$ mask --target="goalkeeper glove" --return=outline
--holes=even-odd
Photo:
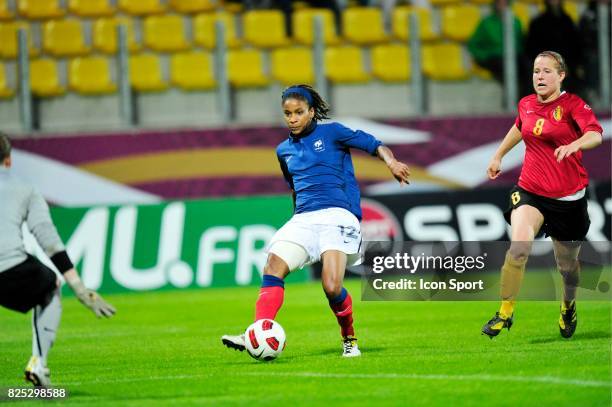
[[[105,301],[98,293],[93,290],[87,289],[83,284],[80,278],[75,273],[76,277],[66,278],[66,281],[81,303],[93,311],[98,318],[103,316],[109,318],[113,316],[116,312],[116,309],[110,304]]]

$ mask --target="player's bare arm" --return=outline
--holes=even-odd
[[[385,163],[395,178],[400,184],[404,183],[409,185],[409,180],[410,172],[409,167],[404,163],[397,160],[390,149],[384,145],[380,145],[377,149],[377,154],[380,159],[385,162]]]
[[[573,142],[569,144],[558,147],[554,152],[555,157],[559,163],[565,158],[581,150],[588,150],[594,148],[598,146],[602,143],[603,139],[602,134],[598,132],[592,131],[587,131],[583,136]]]
[[[487,168],[487,173],[490,179],[496,179],[501,173],[501,162],[504,156],[522,140],[521,132],[514,124],[504,138],[502,142],[491,159]]]

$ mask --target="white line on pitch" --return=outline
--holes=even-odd
[[[487,381],[491,381],[536,382],[548,384],[573,385],[584,387],[612,387],[611,383],[603,381],[584,380],[576,379],[569,379],[551,376],[501,376],[477,374],[473,375],[455,375],[433,374],[406,374],[384,373],[372,374],[350,373],[332,373],[298,372],[288,373],[278,372],[243,372],[242,375],[247,375],[258,376],[262,375],[275,376],[300,377],[326,378],[367,379],[412,379],[435,380]]]
[[[406,374],[384,373],[373,374],[351,373],[333,373],[299,372],[288,373],[278,372],[241,372],[239,376],[272,376],[295,377],[330,378],[353,379],[408,379],[474,381],[487,382],[494,381],[538,383],[557,385],[571,385],[581,387],[611,387],[611,383],[603,381],[572,379],[550,376],[501,376],[477,374],[473,375],[416,374]],[[213,373],[206,374],[191,374],[126,378],[112,379],[108,380],[102,379],[95,379],[89,382],[62,382],[61,385],[107,384],[117,383],[138,382],[162,380],[178,380],[209,377],[213,377],[217,375]]]

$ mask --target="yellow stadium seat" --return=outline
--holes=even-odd
[[[197,13],[214,10],[216,7],[216,1],[212,0],[170,0],[170,5],[176,12],[181,13]]]
[[[460,3],[460,1],[458,0],[429,0],[429,4],[430,4],[433,6],[439,7],[443,6],[452,5]]]
[[[164,15],[160,16],[150,16],[145,19],[144,26],[144,45],[155,51],[162,52],[166,52],[181,51],[189,48],[190,46],[186,39],[182,16],[177,15]]]
[[[140,44],[136,43],[133,24],[130,18],[100,18],[95,21],[93,25],[93,47],[97,50],[106,53],[112,54],[117,52],[117,25],[122,24],[126,25],[127,31],[128,49],[132,52],[138,51],[140,48]]]
[[[213,72],[211,57],[209,53],[197,51],[173,54],[170,62],[171,66],[170,75],[172,84],[185,90],[189,90],[210,89],[215,87],[216,83]]]
[[[395,37],[401,40],[406,40],[410,38],[409,15],[411,11],[415,12],[419,20],[419,36],[421,40],[428,41],[438,39],[439,35],[433,30],[432,15],[430,8],[420,7],[400,6],[395,8],[392,13],[392,32]]]
[[[285,31],[285,19],[283,13],[278,10],[253,10],[244,13],[242,20],[243,27],[244,39],[251,44],[258,47],[274,47],[286,45],[290,42]]]
[[[230,50],[228,53],[228,75],[230,83],[234,86],[239,87],[251,87],[264,86],[268,84],[269,80],[264,71],[263,61],[261,52],[255,49],[243,49],[241,50]]]
[[[293,37],[294,35],[295,40],[303,44],[309,45],[313,44],[314,38],[314,18],[317,16],[321,16],[323,25],[323,40],[326,45],[331,45],[339,43],[339,37],[337,36],[334,16],[331,10],[327,9],[307,8],[295,10],[292,16]]]
[[[0,20],[8,19],[12,19],[15,15],[9,10],[8,5],[8,0],[0,0]]]
[[[160,91],[167,88],[167,84],[162,75],[160,60],[155,54],[140,54],[131,56],[130,55],[129,62],[130,82],[133,88],[138,91],[148,92],[151,91]]]
[[[525,32],[528,30],[530,19],[531,19],[529,6],[523,3],[515,2],[512,6],[512,10],[514,14],[519,20],[521,24],[522,31]]]
[[[196,44],[209,49],[215,48],[216,44],[216,22],[219,21],[223,22],[225,26],[225,31],[226,45],[229,47],[235,47],[241,44],[237,37],[236,32],[235,16],[233,14],[226,12],[218,12],[216,13],[205,13],[197,15],[193,20],[194,40]]]
[[[220,2],[221,6],[222,9],[227,12],[234,14],[240,14],[244,12],[245,10],[244,4],[242,2],[221,0]]]
[[[467,41],[474,32],[481,18],[479,7],[473,5],[465,4],[467,5],[449,6],[443,8],[441,14],[441,27],[443,36],[449,39],[462,42]]]
[[[44,19],[61,17],[65,14],[63,9],[60,6],[60,0],[17,0],[17,10],[21,16],[30,19]]]
[[[580,18],[580,12],[578,4],[574,2],[569,2],[567,1],[563,3],[563,8],[570,17],[572,18],[573,22],[577,24]],[[608,6],[609,8],[609,4],[608,2]]]
[[[79,16],[84,17],[96,17],[109,16],[115,14],[115,8],[109,4],[109,0],[69,0],[68,5],[68,10],[72,13]]]
[[[272,51],[271,56],[271,74],[273,78],[285,85],[296,84],[312,84],[314,81],[314,70],[313,57],[311,49],[304,47],[289,47],[285,48],[279,48]]]
[[[8,87],[6,77],[5,66],[4,64],[0,64],[0,98],[10,98],[14,95],[14,90]]]
[[[383,44],[373,47],[371,51],[372,67],[372,75],[380,80],[388,82],[405,82],[410,80],[410,52],[407,46],[400,44]]]
[[[122,11],[128,14],[139,16],[147,15],[152,14],[158,14],[162,13],[166,11],[166,7],[162,4],[160,0],[117,0],[118,8]]]
[[[462,46],[451,43],[442,43],[440,44],[428,44],[424,45],[422,50],[423,72],[425,76],[432,80],[447,81],[455,81],[468,79],[470,74],[464,65]]]
[[[351,45],[346,46],[330,47],[325,49],[324,59],[326,76],[330,81],[339,83],[366,82],[370,79],[364,68],[363,58],[361,48]]]
[[[69,72],[68,81],[70,89],[78,93],[90,95],[114,93],[117,88],[116,84],[112,82],[110,71],[110,66],[109,62],[105,57],[81,57],[71,60],[69,64]]]
[[[342,15],[344,35],[346,39],[356,44],[365,45],[378,43],[386,41],[387,37],[384,30],[382,14],[381,9],[372,7],[352,7],[344,10]]]
[[[11,59],[16,57],[18,52],[18,48],[17,31],[21,28],[25,29],[29,45],[29,55],[32,56],[38,54],[38,50],[33,47],[32,42],[32,36],[28,24],[24,22],[12,21],[14,22],[0,22],[0,57]]]
[[[54,59],[42,59],[32,60],[30,64],[30,80],[31,90],[33,94],[39,97],[51,97],[61,95],[65,93],[65,88],[61,85],[57,65]]]
[[[493,4],[493,0],[470,0],[471,3],[485,5],[489,5]]]
[[[43,28],[43,47],[44,51],[55,56],[73,56],[85,54],[89,52],[89,47],[85,45],[82,25],[80,21],[75,19],[67,19],[65,20],[51,20],[44,23]]]

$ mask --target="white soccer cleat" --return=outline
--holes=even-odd
[[[242,335],[231,336],[233,335],[223,335],[221,339],[223,344],[229,348],[231,348],[242,352],[243,351],[245,350],[245,338],[244,334],[240,334]]]
[[[342,356],[345,357],[357,357],[361,356],[361,353],[357,345],[357,339],[353,337],[344,337],[343,340],[343,352]]]
[[[50,371],[47,367],[43,365],[40,359],[36,356],[32,356],[29,361],[26,367],[25,372],[25,380],[30,382],[36,387],[48,387],[51,385],[50,378]]]

